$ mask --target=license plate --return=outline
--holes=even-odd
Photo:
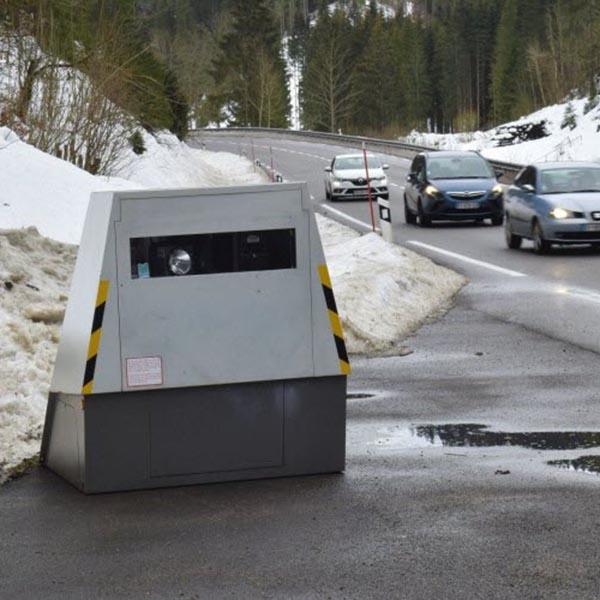
[[[598,223],[590,223],[586,225],[586,231],[587,231],[593,232],[600,231],[600,222]]]
[[[463,210],[467,210],[478,209],[479,207],[479,203],[475,202],[470,202],[466,201],[464,202],[457,202],[456,204],[456,208]]]

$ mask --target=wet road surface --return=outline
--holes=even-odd
[[[457,307],[439,322],[428,325],[406,342],[414,352],[408,356],[356,360],[348,404],[348,462],[345,474],[203,486],[85,497],[50,473],[38,470],[0,490],[0,573],[4,598],[407,598],[597,599],[599,594],[600,476],[546,464],[600,453],[595,446],[600,425],[597,354],[489,317],[461,298]],[[509,432],[516,440],[521,432],[572,432],[583,448],[543,449],[521,445],[443,445],[414,432],[460,431],[461,423],[487,426],[479,432]]]
[[[452,226],[420,230],[397,224],[396,240],[428,245],[413,247],[467,274],[471,281],[450,313],[405,342],[413,352],[407,356],[355,360],[348,403],[348,460],[345,474],[247,482],[85,497],[51,473],[38,469],[0,489],[0,598],[241,598],[564,599],[590,600],[600,598],[600,501],[600,476],[590,466],[600,462],[599,359],[599,256],[580,250],[548,257],[503,251],[501,232],[493,227]],[[288,162],[276,166],[292,179],[308,179],[316,195],[322,176],[314,173],[336,149],[286,143]],[[407,162],[390,158],[392,176],[401,181]],[[363,221],[365,205],[334,206]],[[401,189],[391,194],[397,204]]]

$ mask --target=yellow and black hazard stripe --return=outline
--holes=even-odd
[[[99,284],[90,339],[88,350],[82,390],[82,394],[87,395],[92,394],[93,390],[96,362],[101,340],[102,330],[102,326],[109,288],[109,280],[101,280]]]
[[[327,266],[323,264],[318,267],[319,276],[325,298],[327,309],[337,351],[339,362],[341,372],[346,375],[350,374],[351,370],[345,343],[343,331],[336,304],[332,286]]]

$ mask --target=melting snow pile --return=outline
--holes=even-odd
[[[38,453],[47,396],[60,328],[64,313],[72,270],[74,266],[76,247],[56,242],[42,236],[33,228],[0,232],[0,483],[10,468]]]
[[[452,299],[466,282],[464,277],[404,248],[386,242],[379,235],[372,233],[362,236],[352,230],[333,221],[319,217],[319,225],[349,352],[357,354],[367,354],[393,352],[395,345],[409,334],[413,332],[428,318],[448,308]]]
[[[493,130],[453,134],[433,134],[414,132],[406,138],[407,142],[435,148],[452,150],[456,149],[480,151],[487,158],[520,164],[529,164],[533,162],[546,162],[568,160],[583,160],[600,161],[600,104],[597,99],[580,98],[571,101],[547,107]],[[548,136],[539,139],[503,146],[498,146],[498,129],[503,130],[514,126],[518,127],[530,123],[540,123],[544,123]]]

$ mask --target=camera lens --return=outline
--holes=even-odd
[[[175,249],[170,253],[168,261],[169,269],[173,274],[178,276],[187,275],[191,271],[192,265],[192,260],[189,253],[182,249]]]

